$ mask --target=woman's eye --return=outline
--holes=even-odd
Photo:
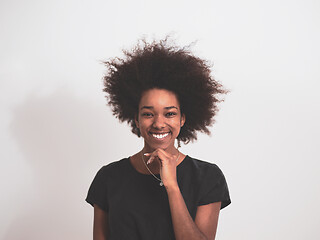
[[[169,112],[167,113],[166,114],[167,117],[172,117],[178,114],[174,112]]]
[[[149,117],[153,116],[152,115],[151,113],[142,113],[142,116]]]

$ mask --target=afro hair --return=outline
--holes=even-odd
[[[127,122],[131,127],[133,133],[140,137],[140,132],[135,123],[135,117],[138,112],[138,108],[141,96],[144,91],[155,88],[168,90],[175,93],[180,104],[181,114],[185,115],[186,121],[177,138],[180,147],[180,140],[186,144],[191,141],[196,140],[198,131],[210,134],[208,127],[214,123],[214,117],[218,110],[217,103],[220,102],[219,95],[227,93],[227,90],[211,76],[211,67],[206,60],[201,59],[195,56],[190,52],[189,47],[181,48],[177,46],[166,38],[166,39],[149,43],[144,39],[138,41],[137,45],[129,51],[123,50],[124,58],[114,58],[104,63],[107,67],[107,72],[103,79],[104,85],[103,91],[107,93],[107,99],[114,115],[122,122]]]

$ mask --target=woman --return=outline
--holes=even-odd
[[[108,102],[112,109],[115,116],[121,121],[126,121],[131,125],[133,133],[144,138],[144,146],[142,150],[131,156],[104,166],[99,170],[90,187],[86,201],[94,206],[94,229],[93,234],[95,240],[106,239],[140,239],[154,240],[159,239],[195,240],[200,239],[214,239],[217,227],[219,211],[231,203],[227,185],[223,174],[219,168],[214,164],[193,158],[180,152],[174,145],[177,138],[179,148],[181,140],[184,144],[197,139],[197,131],[210,133],[207,127],[212,125],[214,117],[217,111],[218,95],[226,93],[222,86],[210,76],[210,68],[204,60],[194,56],[186,49],[173,46],[167,40],[149,43],[143,41],[131,51],[124,51],[125,55],[123,59],[116,58],[106,62],[109,71],[104,78],[105,91],[108,95]]]

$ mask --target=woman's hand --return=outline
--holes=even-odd
[[[150,153],[146,153],[143,155],[148,156],[150,156],[149,161],[148,159],[147,164],[150,164],[155,161],[159,161],[160,167],[160,176],[163,183],[166,188],[170,187],[174,187],[178,186],[177,182],[176,171],[178,156],[181,156],[177,153],[178,154],[171,154],[167,152],[162,149],[158,148],[154,152]]]

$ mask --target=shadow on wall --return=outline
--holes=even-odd
[[[93,164],[106,158],[106,147],[111,138],[107,136],[107,115],[96,105],[85,99],[78,98],[66,90],[57,90],[53,95],[43,97],[31,95],[19,106],[14,109],[11,127],[12,134],[25,159],[33,170],[35,194],[27,192],[25,196],[26,202],[23,206],[23,210],[15,213],[15,219],[7,230],[4,240],[19,240],[23,239],[42,240],[87,239],[91,238],[91,226],[87,223],[92,220],[86,216],[84,198],[89,185],[88,177],[90,173],[90,182],[93,177],[89,169],[96,168]]]

